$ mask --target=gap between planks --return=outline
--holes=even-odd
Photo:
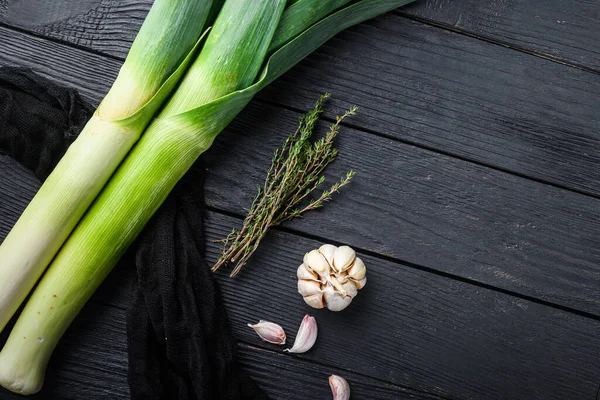
[[[592,193],[582,189],[574,188],[547,180],[542,178],[534,177],[496,165],[484,162],[455,153],[430,146],[415,141],[394,136],[352,123],[350,119],[340,122],[340,126],[350,128],[365,133],[425,150],[487,168],[539,183],[593,198],[600,199],[600,194]],[[270,105],[298,113],[303,114],[307,111],[296,107],[292,106],[267,99],[256,97],[255,100],[261,103]],[[330,123],[337,122],[332,118],[322,114],[319,118]]]
[[[458,276],[453,274],[436,270],[424,266],[369,251],[361,247],[355,246],[363,251],[383,260],[388,260],[411,266],[413,268],[418,269],[473,285],[486,288],[515,297],[525,299],[554,308],[597,320],[599,317],[593,314],[570,307],[557,304],[551,301],[543,300],[506,289],[499,288],[494,286]],[[400,139],[391,137],[387,138],[384,134],[369,131],[361,128],[356,128],[360,131],[376,136],[382,136],[393,141],[403,143],[404,141]],[[520,175],[508,171],[504,171],[500,168],[496,167],[489,167],[484,164],[481,164],[493,170],[497,170],[518,176]],[[293,230],[288,231],[300,236],[306,235],[300,232]],[[215,208],[215,210],[223,214],[227,214],[224,210]],[[526,176],[521,177],[529,180],[536,181],[536,179]],[[441,154],[446,154],[438,150],[432,149],[431,151]],[[568,188],[563,189],[573,192],[578,191]],[[240,218],[240,215],[234,213],[235,218]],[[41,40],[47,40],[53,42],[44,36]],[[469,160],[463,160],[475,164],[479,164]],[[321,236],[313,236],[310,238],[322,238]],[[424,148],[424,146],[414,145],[418,148]],[[88,49],[84,49],[85,52],[91,53]],[[285,108],[284,106],[278,105],[278,107]],[[264,103],[268,101],[264,100],[260,101]],[[451,156],[457,159],[461,157]],[[76,47],[69,44],[67,45],[71,47]],[[14,28],[6,28],[11,30]]]
[[[428,267],[410,262],[402,259],[384,255],[365,248],[354,245],[353,247],[356,251],[380,260],[390,262],[400,266],[409,267],[421,271],[464,283],[481,288],[504,294],[541,305],[567,312],[595,320],[600,321],[600,315],[598,315],[548,301],[510,290],[501,288],[457,275]],[[313,240],[324,243],[330,243],[337,246],[345,245],[345,243],[339,242],[334,239],[324,237],[317,235],[313,235],[282,226],[272,228],[272,230],[292,234],[307,239]],[[245,216],[238,213],[221,209],[207,204],[206,209],[221,215],[237,219],[241,222],[244,220]]]
[[[338,368],[348,372],[350,374],[385,385],[400,391],[407,391],[414,392],[433,398],[431,399],[449,400],[449,398],[441,396],[438,394],[432,393],[415,388],[390,382],[377,377],[371,376],[358,372],[349,370],[317,361],[311,359],[301,358],[301,361],[327,368]],[[238,347],[242,347],[267,354],[271,356],[279,356],[290,357],[292,360],[297,358],[292,353],[284,352],[278,352],[267,348],[261,347],[255,344],[241,339],[237,339]]]
[[[442,22],[422,17],[416,15],[412,15],[402,11],[394,10],[393,14],[413,21],[466,36],[492,44],[520,52],[537,57],[569,67],[570,67],[594,74],[600,75],[600,71],[562,58],[556,57],[546,53],[540,52],[530,49],[505,41],[496,39],[490,36],[483,35],[467,30],[462,29],[452,25]]]
[[[120,298],[121,303],[116,303],[118,304],[113,303],[109,303],[111,307],[119,310],[123,310],[125,307],[121,304],[123,304],[124,297],[122,295]],[[113,276],[113,278],[112,282],[123,282],[122,276]],[[111,296],[111,292],[107,292],[105,291],[101,293],[100,298],[104,298],[101,296],[106,296],[108,293],[109,297],[110,300]],[[401,382],[405,382],[405,380],[400,380],[394,383],[397,386],[403,386],[403,383],[399,383]],[[237,326],[245,326],[245,324],[240,324],[239,318],[239,314],[238,316],[238,322]],[[336,366],[336,368],[345,370],[348,369],[341,366]],[[103,300],[96,303],[105,304],[106,300]],[[366,375],[370,377],[370,375],[366,374],[364,368],[361,372]],[[123,293],[123,288],[121,285],[121,293]],[[213,257],[216,251],[212,251]],[[426,392],[430,393],[426,390],[422,390],[422,392]],[[221,235],[224,231],[223,228],[222,230],[221,228]],[[93,313],[89,313],[86,315],[93,315]],[[254,274],[254,278],[258,277]],[[356,373],[355,371],[351,371],[352,373]],[[230,224],[229,223],[225,224],[230,226]],[[330,363],[333,367],[333,363],[330,362]],[[477,293],[477,290],[473,291]],[[572,325],[566,325],[570,327]],[[303,359],[305,358],[303,357],[299,357]],[[311,361],[307,359],[306,361]],[[594,387],[594,392],[595,390],[595,385]],[[209,236],[207,235],[207,237],[211,237]],[[224,285],[222,286],[226,286],[228,285]],[[464,286],[468,286],[470,285],[466,285]],[[503,330],[506,328],[502,328]],[[317,363],[318,365],[318,361],[317,359]],[[415,366],[415,368],[417,367],[419,366]],[[418,369],[414,370],[417,371]],[[268,278],[267,281],[268,283]],[[499,325],[502,326],[504,325]],[[418,386],[420,385],[415,385]]]
[[[125,60],[125,58],[114,55],[75,43],[50,36],[48,36],[23,28],[11,25],[4,22],[0,21],[0,27],[16,32],[33,37],[40,39],[46,40],[53,43],[69,47],[92,54],[121,62],[122,64]]]
[[[446,400],[447,398],[435,393],[433,393],[416,388],[396,383],[357,371],[352,371],[342,367],[322,362],[307,358],[300,358],[299,360],[304,363],[316,365],[326,368],[342,370],[349,374],[373,381],[389,387],[404,391],[416,392],[416,393],[428,396],[435,399]],[[252,343],[243,339],[235,338],[238,344],[250,349],[263,352],[272,356],[288,357],[288,359],[295,359],[298,358],[291,353],[280,351],[275,351],[269,348],[260,346],[260,343]],[[108,301],[96,299],[96,298],[89,299],[89,303],[115,309],[126,313],[126,307]]]
[[[546,180],[477,160],[421,143],[387,134],[345,121],[340,126],[348,127],[364,133],[401,143],[473,164],[553,187],[600,200],[600,195],[581,189],[575,188]],[[588,72],[600,75],[600,71],[578,65],[541,53],[504,42],[459,29],[443,23],[411,15],[398,11],[391,11],[394,15],[414,21],[418,23],[449,31],[527,54]],[[123,62],[124,58],[93,49],[67,41],[44,35],[22,28],[0,22],[0,26],[13,31],[60,45],[77,49],[92,54],[121,62]],[[258,97],[254,99],[260,103],[272,105],[294,112],[305,113],[305,110],[278,102]],[[320,119],[330,122],[334,122],[333,118],[323,115]]]
[[[451,25],[444,22],[411,14],[400,10],[393,10],[390,13],[422,24],[460,34],[495,45],[510,49],[566,66],[574,68],[591,73],[600,75],[600,70],[599,70],[542,52],[527,48],[507,41],[496,39],[490,36],[480,34]],[[37,32],[24,28],[8,24],[4,22],[0,22],[0,26],[33,36],[51,41],[58,44],[66,45],[98,55],[117,60],[124,61],[124,58],[117,56],[72,42],[51,36],[46,36]]]

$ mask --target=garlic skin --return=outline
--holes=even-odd
[[[298,285],[298,291],[303,297],[306,303],[313,308],[327,308],[332,311],[340,311],[346,308],[358,293],[366,284],[366,268],[364,262],[356,256],[356,252],[348,246],[337,247],[330,244],[326,244],[317,249],[306,253],[302,263],[297,269]]]
[[[307,314],[303,319],[296,336],[293,347],[290,349],[283,350],[292,353],[304,353],[311,349],[315,343],[317,338],[318,332],[317,324],[315,318]]]
[[[343,378],[339,376],[335,375],[331,375],[329,378],[329,384],[332,391],[333,396],[333,400],[350,400],[350,387],[347,381]]]
[[[333,262],[337,248],[336,246],[328,244],[326,244],[321,246],[318,250],[326,259],[329,263],[331,265],[333,265]]]
[[[262,340],[269,343],[283,345],[286,341],[286,335],[282,327],[279,325],[268,321],[260,320],[259,323],[253,325],[251,324],[246,324],[250,327],[254,329],[254,330]]]
[[[327,308],[331,311],[341,311],[347,307],[352,301],[352,297],[348,295],[343,295],[338,292],[331,286],[326,286],[323,292],[324,301],[327,305]]]
[[[340,246],[335,252],[334,256],[333,265],[334,269],[338,272],[342,272],[346,270],[354,264],[356,258],[356,254],[354,250],[348,246]]]

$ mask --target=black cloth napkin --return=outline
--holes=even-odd
[[[203,214],[203,168],[196,166],[185,175],[145,229],[117,268],[135,268],[137,273],[132,289],[131,303],[127,311],[127,326],[129,361],[128,379],[132,399],[196,399],[200,400],[225,399],[264,399],[268,398],[239,366],[236,356],[236,342],[229,326],[217,285],[203,258],[204,247]],[[0,67],[0,153],[7,154],[31,170],[42,180],[46,178],[93,113],[93,109],[84,102],[75,90],[58,86],[26,69]]]

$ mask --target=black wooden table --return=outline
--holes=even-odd
[[[329,399],[328,374],[340,374],[351,382],[354,399],[597,399],[600,382],[600,61],[600,3],[596,0],[424,0],[344,31],[260,94],[220,137],[207,155],[208,239],[220,238],[238,224],[268,166],[272,152],[294,128],[298,117],[326,90],[334,94],[325,114],[329,120],[353,104],[360,106],[359,115],[348,121],[339,140],[340,158],[329,171],[336,176],[352,168],[358,172],[354,182],[326,208],[273,233],[237,280],[218,275],[245,368],[274,399]],[[27,66],[48,77],[76,88],[95,106],[110,87],[152,0],[0,0],[0,64]],[[72,325],[52,360],[44,390],[36,398],[118,399],[128,397],[124,308],[127,304],[131,271],[115,270]],[[295,291],[295,272],[304,252],[326,242],[349,244],[359,250],[368,268],[369,283],[347,311],[340,313],[310,310]],[[292,356],[259,341],[245,323],[262,319],[279,321],[291,335],[306,311],[318,318],[320,334],[316,347],[306,355]],[[0,211],[4,219],[15,220],[39,185],[30,173],[7,158],[0,158],[0,184],[21,187],[19,196],[0,195]],[[208,257],[214,261],[220,247],[208,242]],[[0,399],[18,398],[1,390]]]

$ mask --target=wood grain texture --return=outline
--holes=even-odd
[[[130,46],[146,16],[154,0],[69,0],[48,2],[43,0],[0,0],[0,22],[21,29],[33,32],[39,35],[70,43],[115,57],[125,58]]]
[[[361,113],[350,123],[356,127],[437,151],[598,196],[600,192],[600,169],[595,167],[600,160],[600,75],[579,70],[454,33],[431,27],[388,14],[341,33],[265,90],[262,95],[273,103],[304,110],[320,92],[328,91],[333,94],[333,111],[338,114],[352,105],[357,105]]]
[[[547,0],[540,2],[521,0],[493,0],[489,1],[469,0],[456,1],[446,0],[421,0],[402,9],[403,13],[446,25],[455,29],[514,46],[600,71],[600,32],[597,28],[600,24],[600,8],[596,1],[584,0],[565,1],[559,0]]]
[[[115,307],[102,302],[101,296],[95,296],[93,300],[87,305],[70,329],[56,350],[49,367],[45,385],[41,393],[27,398],[38,399],[129,399],[129,392],[127,382],[127,348],[125,326],[125,313],[123,307]],[[335,373],[346,377],[352,385],[353,399],[408,400],[436,400],[442,397],[403,388],[358,375],[335,367],[328,367],[267,350],[242,344],[240,348],[240,361],[243,366],[272,399],[299,400],[306,399],[306,393],[310,391],[317,398],[329,398],[330,390],[327,382],[328,376]],[[0,388],[0,398],[8,400],[24,398]],[[129,281],[119,283],[123,288],[130,284]]]
[[[481,166],[358,131],[349,131],[341,140],[342,155],[337,167],[331,171],[337,175],[353,167],[359,173],[352,187],[322,215],[322,223],[314,225],[309,218],[291,225],[294,229],[332,239],[392,257],[594,314],[600,315],[599,230],[600,203],[596,199],[555,188]],[[208,180],[208,200],[213,206],[238,213],[248,206],[257,184],[261,183],[272,152],[295,127],[297,114],[254,102],[251,110],[244,113],[222,137],[217,148],[211,150],[213,175]],[[6,36],[0,34],[0,63],[29,65],[49,77],[75,86],[92,101],[97,103],[116,74],[119,62],[53,43],[5,30]],[[310,66],[318,54],[284,77],[266,95],[305,107],[327,88],[320,87],[314,92],[305,90],[293,82],[311,82],[311,70],[321,70]],[[379,111],[362,108],[352,124],[376,125],[369,117]],[[334,97],[327,110],[340,111],[351,103]],[[600,169],[586,162],[587,177],[600,173]],[[499,160],[506,160],[511,153],[504,147],[496,153]],[[381,98],[372,102],[385,107],[387,100]],[[568,146],[557,142],[555,149],[569,150]],[[598,157],[600,153],[588,148],[590,157]],[[25,62],[28,53],[32,62]],[[540,166],[545,172],[550,166]],[[343,54],[352,54],[341,48]]]
[[[430,27],[395,15],[386,15],[343,32],[260,94],[259,98],[296,109],[306,109],[320,93],[331,91],[334,95],[329,118],[356,103],[362,111],[352,122],[353,126],[413,144],[600,197],[600,169],[594,167],[600,162],[600,76],[582,71],[457,34]],[[64,83],[79,88],[97,104],[118,72],[120,62],[0,28],[0,63],[28,65]]]
[[[209,155],[208,199],[214,207],[240,214],[247,205],[273,150],[293,127],[298,114],[280,108],[306,109],[323,90],[335,92],[328,117],[355,103],[363,110],[351,124],[362,131],[348,129],[341,139],[342,156],[331,172],[337,175],[352,167],[360,172],[354,183],[326,211],[289,226],[296,232],[350,243],[380,255],[363,255],[369,269],[369,284],[346,313],[335,314],[317,311],[322,336],[313,352],[297,357],[243,348],[242,359],[274,398],[297,398],[295,382],[312,382],[308,393],[329,394],[320,382],[332,367],[365,388],[358,398],[431,398],[430,392],[448,398],[495,399],[593,399],[597,392],[600,366],[598,321],[467,282],[466,278],[599,316],[598,269],[598,200],[498,171],[507,170],[599,197],[598,141],[600,80],[597,75],[405,19],[392,13],[341,34],[263,93],[222,137]],[[38,398],[127,398],[123,308],[127,301],[128,271],[115,271],[71,329],[51,366],[51,383]],[[300,318],[308,310],[294,290],[294,271],[304,252],[320,243],[291,233],[278,232],[271,236],[237,282],[219,275],[234,329],[243,341],[267,349],[244,324],[262,317],[280,321],[292,338]],[[125,54],[150,2],[70,0],[68,13],[62,5],[0,0],[0,15],[20,20],[17,27],[112,55]],[[25,65],[76,88],[96,105],[117,73],[121,61],[0,27],[0,64]],[[3,168],[0,157],[0,219],[7,221],[0,231],[3,238],[35,189],[35,180],[20,177],[24,170]],[[219,238],[241,221],[213,213],[208,227],[211,238]],[[209,243],[209,256],[214,259],[219,248]],[[419,265],[408,266],[390,258],[399,258]],[[460,276],[457,280],[429,269]],[[398,385],[420,391],[409,393]],[[517,1],[501,3],[511,8]],[[504,22],[515,20],[506,13]]]
[[[45,39],[15,32],[11,30],[0,26],[0,66],[18,66],[30,68],[41,75],[54,80],[65,86],[76,88],[91,104],[98,105],[116,78],[122,62],[99,55],[92,54],[85,51],[49,41]]]
[[[579,0],[567,2],[559,0],[547,0],[542,3],[523,0],[464,1],[438,0],[419,0],[411,5],[400,8],[400,13],[416,17],[495,41],[502,42],[540,55],[553,57],[586,67],[600,70],[600,38],[597,27],[600,23],[600,9],[595,1]],[[60,0],[49,4],[41,0],[1,0],[0,5],[0,22],[41,35],[92,49],[109,55],[124,58],[151,5],[153,0]]]
[[[125,325],[125,312],[129,299],[129,293],[134,271],[123,266],[113,272],[84,308],[57,348],[49,366],[45,386],[39,394],[30,398],[36,399],[128,399],[127,372],[127,349]],[[240,362],[273,399],[297,400],[306,399],[306,392],[315,394],[316,398],[327,398],[331,395],[326,378],[332,374],[344,375],[352,384],[354,399],[381,399],[432,400],[442,398],[436,395],[411,390],[353,373],[334,366],[326,366],[264,349],[242,345],[240,349]],[[30,172],[8,157],[0,157],[0,237],[1,241],[39,187],[39,182]],[[0,399],[14,399],[23,398],[0,388]],[[5,341],[9,332],[10,327],[0,334],[0,348]]]
[[[268,393],[272,399],[298,400],[315,399],[328,399],[332,396],[328,383],[328,377],[333,374],[339,375],[347,379],[351,387],[352,399],[376,400],[439,400],[444,398],[436,395],[420,392],[383,383],[341,369],[308,362],[299,358],[253,346],[241,345],[239,353],[241,363],[245,366],[247,371]]]
[[[259,345],[259,340],[244,324],[261,319],[279,322],[290,335],[290,343],[304,313],[309,312],[317,317],[319,325],[319,339],[313,351],[299,357],[333,365],[401,385],[450,398],[475,399],[592,399],[598,387],[600,370],[600,357],[595,350],[600,343],[596,333],[600,322],[489,290],[361,254],[368,269],[368,282],[349,308],[341,313],[309,309],[295,290],[295,271],[305,252],[323,243],[279,232],[270,236],[252,262],[237,280],[232,280],[221,274],[220,280],[232,325],[241,339]],[[235,221],[215,214],[208,225],[209,238],[225,235]],[[218,249],[209,246],[209,259],[216,257]]]
[[[285,226],[304,233],[333,240],[437,270],[595,314],[600,316],[600,200],[553,187],[351,129],[343,129],[339,141],[340,155],[329,172],[330,182],[351,169],[357,172],[354,182],[321,211],[314,212]],[[207,167],[210,171],[206,184],[207,202],[218,209],[244,214],[256,193],[256,186],[262,184],[273,152],[295,128],[299,114],[254,102],[223,134],[207,154]]]
[[[123,308],[111,306],[101,302],[96,297],[86,306],[56,350],[49,367],[45,384],[41,392],[28,398],[44,400],[57,399],[129,399],[129,392],[127,382],[127,350],[125,326],[125,313]],[[259,348],[241,344],[239,349],[240,363],[272,399],[293,400],[304,400],[308,391],[313,398],[330,398],[330,390],[327,382],[328,376],[334,373],[344,376],[352,385],[353,399],[408,400],[430,400],[443,399],[438,396],[419,392],[384,383],[337,368],[324,366],[289,356]],[[4,400],[20,399],[24,398],[0,388],[0,398]]]
[[[320,243],[288,233],[276,232],[269,237],[239,278],[232,280],[222,273],[218,274],[233,329],[242,341],[283,354],[281,348],[263,344],[245,324],[260,319],[276,321],[284,327],[292,344],[298,324],[305,312],[309,312],[317,317],[320,332],[318,342],[311,352],[297,356],[281,355],[283,361],[270,360],[278,372],[277,381],[272,376],[274,369],[246,365],[275,398],[284,398],[279,380],[294,381],[297,374],[305,376],[305,380],[318,382],[335,365],[335,371],[347,370],[348,379],[357,380],[359,376],[369,376],[423,392],[450,398],[489,399],[592,399],[597,389],[600,372],[598,321],[408,267],[404,265],[361,254],[368,268],[368,283],[348,309],[341,313],[309,309],[295,291],[295,270],[305,251],[317,247]],[[84,362],[73,373],[93,390],[114,378],[123,379],[124,363],[124,309],[127,303],[132,270],[118,269],[112,273],[69,332],[52,370],[62,372],[62,362],[69,366],[73,357],[96,358],[98,366]],[[15,187],[19,195],[0,197],[0,216],[4,209],[21,209],[37,187],[22,169],[16,168],[10,179],[0,174],[0,187],[8,187],[8,182],[20,181]],[[240,220],[210,212],[207,227],[208,260],[214,260],[220,248],[210,240],[221,237]],[[381,395],[367,398],[399,398],[407,393],[397,388],[381,384]],[[301,360],[320,363],[321,367],[308,365],[306,372],[295,369]],[[103,375],[107,364],[119,373]],[[309,389],[322,394],[323,388],[319,385]],[[368,380],[365,384],[379,387],[381,383]],[[47,390],[61,390],[50,384]],[[89,329],[90,333],[79,334],[82,329]],[[257,360],[258,355],[242,358]],[[15,162],[0,159],[7,164]],[[88,382],[98,382],[96,387]]]

